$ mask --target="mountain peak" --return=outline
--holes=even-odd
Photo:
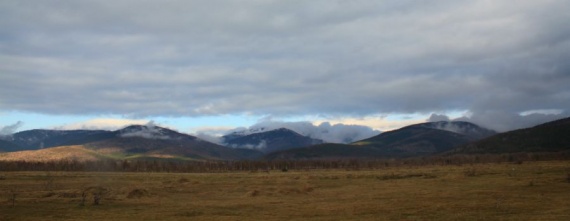
[[[140,137],[150,139],[170,139],[170,137],[165,133],[164,128],[159,127],[154,125],[131,125],[129,126],[124,128],[118,131],[121,137]]]
[[[116,131],[120,137],[140,137],[148,139],[161,139],[165,140],[172,139],[183,139],[185,138],[196,139],[195,137],[185,134],[180,133],[170,129],[161,127],[153,124],[148,124],[146,125],[131,125],[117,131]]]

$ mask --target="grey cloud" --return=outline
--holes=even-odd
[[[200,139],[213,143],[220,145],[224,145],[225,144],[223,139],[222,137],[212,133],[214,131],[199,131],[194,134],[192,134]]]
[[[23,122],[21,121],[19,121],[11,125],[4,126],[0,128],[0,136],[12,135],[14,133],[23,125]]]
[[[4,1],[0,5],[0,73],[0,111],[26,111],[53,114],[95,114],[106,113],[141,116],[193,116],[248,113],[257,115],[292,116],[315,114],[362,116],[380,113],[430,113],[448,110],[468,110],[475,113],[488,111],[514,113],[537,109],[570,109],[570,64],[570,29],[564,21],[570,20],[570,5],[563,0],[543,1],[434,1],[427,3],[412,1],[311,1],[307,2],[285,1],[242,2],[224,1],[179,1],[157,2],[116,0],[85,2],[42,2]]]
[[[447,116],[443,114],[431,114],[429,118],[426,120],[429,122],[433,122],[446,121],[450,121],[450,118]]]

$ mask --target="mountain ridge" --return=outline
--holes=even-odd
[[[121,129],[113,131],[93,130],[95,131],[83,130],[33,130],[25,131],[13,134],[10,139],[26,145],[20,149],[20,151],[33,150],[39,150],[63,146],[81,146],[93,150],[114,153],[120,155],[174,155],[201,160],[230,160],[253,159],[260,157],[262,154],[258,151],[245,149],[224,147],[198,138],[190,135],[177,132],[173,130],[152,125],[132,125]]]
[[[211,143],[191,135],[151,125],[133,125],[114,131],[89,130],[65,131],[33,130],[20,132],[10,136],[3,136],[0,141],[0,151],[5,151],[0,156],[6,156],[15,148],[42,150],[39,144],[44,144],[44,150],[50,145],[62,144],[75,153],[97,153],[99,158],[122,159],[142,158],[146,159],[173,158],[200,160],[255,160],[340,159],[352,158],[359,159],[394,158],[432,156],[454,154],[494,154],[528,152],[553,152],[570,150],[570,117],[545,123],[531,127],[498,134],[492,131],[468,122],[455,121],[447,122],[430,122],[411,125],[349,144],[321,143],[303,147],[293,145],[284,148],[272,143],[273,147],[262,152],[255,149],[233,148]],[[273,135],[292,144],[297,139],[315,141],[288,129],[279,129],[246,135],[234,134],[229,139],[244,139],[243,144],[259,145],[261,141],[269,140]],[[29,146],[21,147],[10,139]],[[56,142],[55,136],[64,140]],[[32,156],[34,152],[27,152],[27,156]],[[293,135],[289,139],[285,134]],[[60,152],[67,148],[59,148]],[[247,143],[252,140],[256,142]]]
[[[255,149],[267,153],[299,147],[303,147],[323,143],[323,141],[318,139],[314,139],[307,136],[304,136],[292,130],[285,128],[279,128],[277,129],[244,135],[234,133],[221,137],[226,145],[232,147],[243,147]]]
[[[375,136],[345,145],[324,144],[303,148],[297,148],[273,153],[266,156],[269,159],[293,159],[300,158],[304,159],[337,158],[391,158],[414,157],[431,155],[448,151],[459,145],[490,136],[496,132],[478,126],[469,122],[455,121],[442,121],[440,122],[430,122],[410,125],[396,130],[385,132]]]
[[[510,131],[486,138],[479,141],[464,145],[448,152],[450,154],[468,154],[489,153],[487,154],[504,153],[531,152],[551,152],[566,151],[570,150],[570,118],[563,118],[561,119],[526,128]]]

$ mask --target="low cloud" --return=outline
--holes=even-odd
[[[199,138],[200,139],[213,143],[220,145],[225,145],[223,140],[221,136],[219,135],[214,134],[207,131],[199,131],[193,135]]]
[[[17,121],[17,122],[11,125],[9,125],[5,126],[0,129],[0,136],[6,136],[11,135],[17,131],[23,124],[23,122],[21,121]]]
[[[259,150],[263,150],[267,148],[267,142],[265,140],[261,140],[258,144],[252,144],[236,145],[237,144],[230,145],[230,147],[235,148],[241,148],[250,149]]]
[[[80,122],[59,126],[54,129],[63,130],[76,130],[80,129],[89,130],[118,130],[130,125],[143,125],[149,123],[149,120],[133,119],[125,119],[103,118],[96,118],[98,119],[93,119],[81,122]]]
[[[473,123],[486,128],[494,130],[498,132],[504,132],[519,129],[531,127],[547,122],[556,120],[570,116],[566,111],[529,111],[528,114],[515,113],[503,111],[494,111],[489,110],[485,111],[478,111],[469,113],[468,116],[464,116],[450,120],[455,121],[464,121]],[[443,119],[449,119],[449,116],[433,114],[426,120],[431,122]]]
[[[447,116],[443,114],[439,115],[441,114],[435,114],[435,113],[431,115],[427,120],[429,122],[433,122],[446,121],[450,121],[450,118]]]
[[[141,127],[134,130],[127,130],[123,132],[120,136],[123,137],[140,137],[150,139],[172,139],[167,135],[163,134],[162,129],[156,126],[154,122],[155,121],[151,121],[146,124],[147,125],[142,125]]]

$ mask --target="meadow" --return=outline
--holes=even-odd
[[[305,170],[210,173],[156,173],[134,172],[0,172],[0,220],[570,220],[570,161],[538,161],[534,162],[470,164],[463,165],[401,166],[370,170]]]

